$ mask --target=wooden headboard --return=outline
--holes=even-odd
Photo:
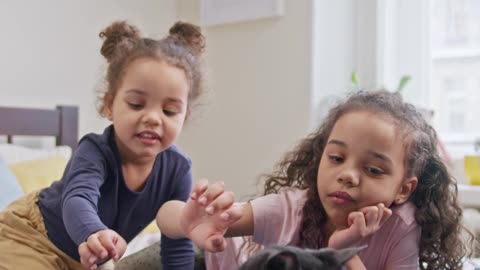
[[[69,145],[74,151],[78,141],[78,107],[74,106],[58,106],[54,109],[15,108],[11,107],[0,107],[0,135],[7,135],[7,143],[12,143],[12,136],[16,135],[33,136],[54,136],[56,139],[56,145]]]

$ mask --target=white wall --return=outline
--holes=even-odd
[[[99,32],[114,20],[125,19],[138,26],[143,32],[157,36],[166,32],[175,19],[176,11],[175,0],[106,0],[102,1],[88,0],[68,1],[56,0],[34,1],[8,1],[0,1],[0,32],[2,36],[0,44],[0,106],[38,107],[53,108],[59,104],[71,104],[80,106],[80,135],[90,132],[101,132],[107,123],[97,115],[95,108],[95,93],[102,78],[105,66],[103,58],[100,54],[101,40],[98,36]]]
[[[357,17],[357,13],[358,7],[357,0],[338,0],[334,1],[326,0],[313,0],[314,19],[313,24],[313,58],[311,70],[312,78],[310,128],[312,129],[318,127],[320,119],[324,117],[337,98],[341,96],[346,92],[350,91],[353,87],[350,78],[353,70],[363,75],[365,61],[357,59],[357,46],[360,40],[365,40],[359,37],[360,27],[358,22],[362,19]],[[363,5],[371,0],[361,0]],[[366,44],[363,48],[370,48]],[[358,54],[362,56],[363,52]]]
[[[207,177],[212,180],[222,180],[241,197],[253,194],[259,174],[272,171],[273,166],[296,141],[305,136],[312,126],[318,125],[312,116],[316,98],[343,90],[349,86],[349,76],[355,65],[355,1],[347,0],[330,1],[326,0],[285,0],[285,13],[282,17],[207,27],[203,29],[207,39],[207,51],[206,58],[209,76],[209,93],[188,123],[178,143],[181,149],[192,158],[194,178]],[[97,36],[100,30],[115,19],[128,19],[147,33],[162,34],[177,19],[199,23],[199,0],[141,1],[112,0],[104,1],[59,1],[49,0],[41,3],[33,1],[26,2],[0,1],[0,25],[3,37],[0,46],[0,86],[0,105],[19,106],[53,107],[58,104],[74,104],[80,106],[80,133],[101,132],[107,122],[99,118],[95,110],[95,89],[104,71],[104,62],[99,53],[101,41]]]
[[[200,116],[192,119],[181,139],[179,146],[192,157],[195,177],[207,177],[213,180],[224,180],[228,187],[236,191],[239,196],[252,194],[259,174],[271,171],[274,164],[297,139],[304,136],[308,128],[310,105],[311,84],[312,1],[296,1],[286,0],[285,13],[283,17],[208,27],[204,29],[206,35],[208,54],[206,58],[209,67],[211,91],[200,112]],[[179,18],[198,21],[199,15],[198,1],[184,0],[179,2],[177,9]]]

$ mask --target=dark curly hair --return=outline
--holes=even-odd
[[[466,241],[462,241],[461,234],[463,227],[461,223],[462,217],[462,212],[457,199],[457,186],[439,155],[437,148],[438,139],[435,131],[426,121],[419,111],[413,106],[404,102],[399,94],[383,91],[358,92],[349,96],[346,100],[330,110],[323,123],[319,128],[304,139],[277,164],[276,170],[272,173],[264,176],[264,194],[277,193],[281,187],[296,187],[300,189],[307,189],[308,198],[303,208],[303,216],[300,232],[300,246],[308,248],[320,248],[323,236],[321,228],[325,225],[328,217],[319,199],[317,188],[317,174],[321,157],[330,134],[336,122],[340,117],[348,112],[363,110],[388,116],[394,121],[397,127],[405,134],[407,142],[405,163],[407,168],[406,177],[416,176],[418,180],[418,186],[409,199],[417,208],[415,216],[417,222],[421,228],[419,263],[421,269],[462,269],[462,258],[471,254]]]
[[[159,40],[141,37],[140,32],[137,27],[129,24],[125,21],[115,21],[98,35],[104,40],[100,52],[106,58],[108,65],[107,72],[105,80],[106,86],[99,97],[98,104],[98,110],[101,115],[105,117],[105,109],[111,105],[124,75],[129,64],[135,60],[141,58],[151,58],[165,61],[169,64],[183,70],[187,78],[190,88],[188,96],[187,115],[191,112],[192,104],[204,91],[203,86],[204,69],[201,56],[205,47],[205,39],[201,32],[200,27],[186,22],[177,22],[170,28],[168,36]]]

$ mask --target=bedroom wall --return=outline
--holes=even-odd
[[[316,101],[330,94],[344,91],[350,86],[349,79],[351,71],[355,69],[356,18],[355,11],[358,2],[350,0],[309,0],[303,1],[285,0],[285,13],[282,17],[213,26],[204,28],[207,39],[207,59],[211,90],[200,109],[200,116],[194,117],[187,127],[179,142],[182,149],[192,157],[194,176],[225,181],[228,188],[234,190],[240,199],[246,198],[257,190],[255,185],[259,175],[263,173],[271,172],[274,165],[297,141],[318,125],[318,110]],[[182,0],[177,2],[178,17],[199,22],[198,1]]]
[[[223,180],[241,198],[254,193],[256,180],[261,173],[270,172],[278,159],[312,128],[316,113],[314,100],[344,87],[353,68],[353,51],[352,30],[342,35],[332,26],[331,22],[340,23],[346,30],[353,25],[352,9],[356,1],[340,0],[333,3],[328,0],[303,1],[285,0],[285,13],[283,17],[207,27],[203,28],[208,44],[206,55],[209,91],[188,123],[178,143],[182,150],[192,158],[194,178],[207,177],[212,180]],[[95,90],[104,71],[104,61],[98,52],[102,42],[97,36],[99,31],[114,19],[125,18],[137,24],[145,33],[163,34],[174,20],[180,19],[199,23],[199,0],[142,0],[134,2],[122,0],[67,2],[56,0],[49,0],[41,3],[29,3],[0,1],[0,23],[4,37],[0,44],[1,74],[0,106],[21,106],[52,107],[58,104],[74,104],[80,106],[80,135],[90,132],[101,132],[107,122],[97,116],[94,104]]]
[[[59,104],[71,104],[80,106],[80,135],[90,132],[101,132],[107,123],[97,115],[95,108],[95,94],[104,71],[104,60],[100,54],[101,39],[97,36],[99,32],[112,21],[118,19],[127,19],[138,26],[143,32],[158,36],[163,35],[176,18],[176,7],[175,0],[139,0],[135,1],[119,0],[109,0],[101,1],[89,0],[75,1],[48,0],[44,1],[0,1],[0,26],[2,38],[0,44],[0,106],[41,107],[52,108]]]
[[[261,173],[269,172],[274,164],[295,141],[306,133],[309,123],[311,88],[312,14],[312,1],[285,1],[285,15],[281,17],[238,23],[213,26],[204,28],[207,41],[207,59],[210,91],[199,109],[200,115],[192,118],[180,141],[180,147],[192,157],[194,176],[225,181],[228,188],[234,190],[239,198],[254,193],[256,180]],[[178,2],[178,17],[199,22],[198,1],[183,0]]]

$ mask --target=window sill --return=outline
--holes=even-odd
[[[480,186],[467,185],[465,184],[459,184],[458,187],[459,200],[460,204],[464,207],[468,207],[473,208],[480,209]]]

